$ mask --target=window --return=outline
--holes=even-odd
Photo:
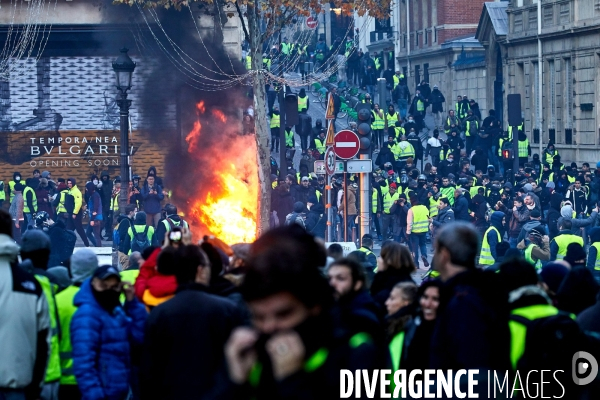
[[[435,28],[433,28],[433,42],[436,43],[437,43],[438,39],[437,34],[437,29]]]
[[[514,20],[513,18],[514,30],[516,32],[521,32],[523,29],[523,18],[522,13],[518,12],[520,13],[514,13]]]
[[[406,48],[407,40],[407,36],[405,35],[403,35],[403,40],[402,47],[405,48]]]
[[[426,29],[424,32],[424,44],[428,44],[428,32]]]
[[[543,8],[543,25],[545,26],[549,26],[554,25],[554,9],[552,5],[548,6]]]
[[[537,10],[530,10],[528,13],[528,29],[531,30],[537,30]]]
[[[569,2],[566,3],[564,3],[560,4],[559,21],[559,23],[564,24],[569,23],[570,19],[571,3]]]
[[[417,84],[421,82],[420,75],[420,65],[415,65],[415,84]]]
[[[419,32],[415,32],[415,47],[419,47]]]

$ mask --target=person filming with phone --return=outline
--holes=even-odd
[[[106,265],[98,268],[91,277],[84,281],[74,299],[74,305],[78,308],[72,319],[70,331],[72,347],[73,369],[80,391],[85,394],[85,398],[96,399],[125,399],[129,391],[131,372],[130,350],[132,345],[142,344],[147,313],[145,307],[135,297],[132,283],[122,281],[118,271],[115,267]],[[120,297],[123,293],[126,301],[121,306]]]

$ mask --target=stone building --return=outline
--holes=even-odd
[[[596,163],[600,158],[600,112],[598,94],[600,79],[600,2],[593,0],[588,1],[566,0],[544,0],[541,4],[541,20],[542,80],[541,127],[537,116],[539,87],[538,52],[538,5],[536,0],[511,0],[504,6],[506,29],[501,20],[500,5],[487,3],[480,20],[477,38],[486,48],[488,91],[487,98],[497,98],[498,82],[503,86],[504,98],[509,94],[521,93],[521,105],[526,131],[535,153],[547,146],[548,141],[553,141],[565,161]],[[495,72],[502,66],[501,79]],[[503,107],[506,116],[507,106],[504,102]]]
[[[446,99],[445,110],[453,108],[457,95],[465,95],[478,101],[481,111],[486,112],[489,107],[486,92],[486,72],[483,46],[474,37],[484,0],[403,0],[394,3],[391,10],[389,23],[356,17],[355,24],[365,32],[360,34],[360,47],[370,51],[377,51],[394,48],[395,56],[395,68],[401,70],[407,78],[412,92],[418,83],[423,80],[428,81],[431,87],[438,85]]]

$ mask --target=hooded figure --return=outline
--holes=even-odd
[[[587,308],[594,305],[600,286],[593,277],[591,273],[588,269],[581,266],[576,266],[570,270],[565,278],[562,282],[559,288],[556,296],[557,306],[560,310],[575,314],[577,315]],[[581,249],[577,257],[585,256],[585,252]]]
[[[293,212],[287,215],[285,221],[285,225],[290,225],[295,223],[305,228],[304,213],[306,207],[304,203],[298,201],[294,203]]]
[[[146,175],[153,175],[155,178],[155,184],[164,188],[162,178],[157,175],[157,171],[155,166],[151,166],[148,170],[148,174]]]
[[[559,228],[564,220],[570,220],[572,225],[571,232],[572,234],[581,236],[581,227],[593,226],[595,222],[598,215],[597,211],[594,210],[588,218],[582,219],[578,219],[573,217],[573,209],[571,205],[567,204],[561,208],[560,214],[561,215],[557,222]]]

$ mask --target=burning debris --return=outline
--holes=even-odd
[[[188,190],[193,198],[187,200],[186,215],[196,236],[200,235],[211,234],[228,243],[250,242],[256,238],[258,214],[258,193],[259,189],[255,141],[252,135],[240,136],[240,125],[236,119],[228,116],[221,110],[212,107],[208,113],[204,101],[200,101],[196,106],[198,120],[194,123],[193,128],[186,138],[188,155],[194,166],[203,169],[200,180],[192,182],[193,190]]]

